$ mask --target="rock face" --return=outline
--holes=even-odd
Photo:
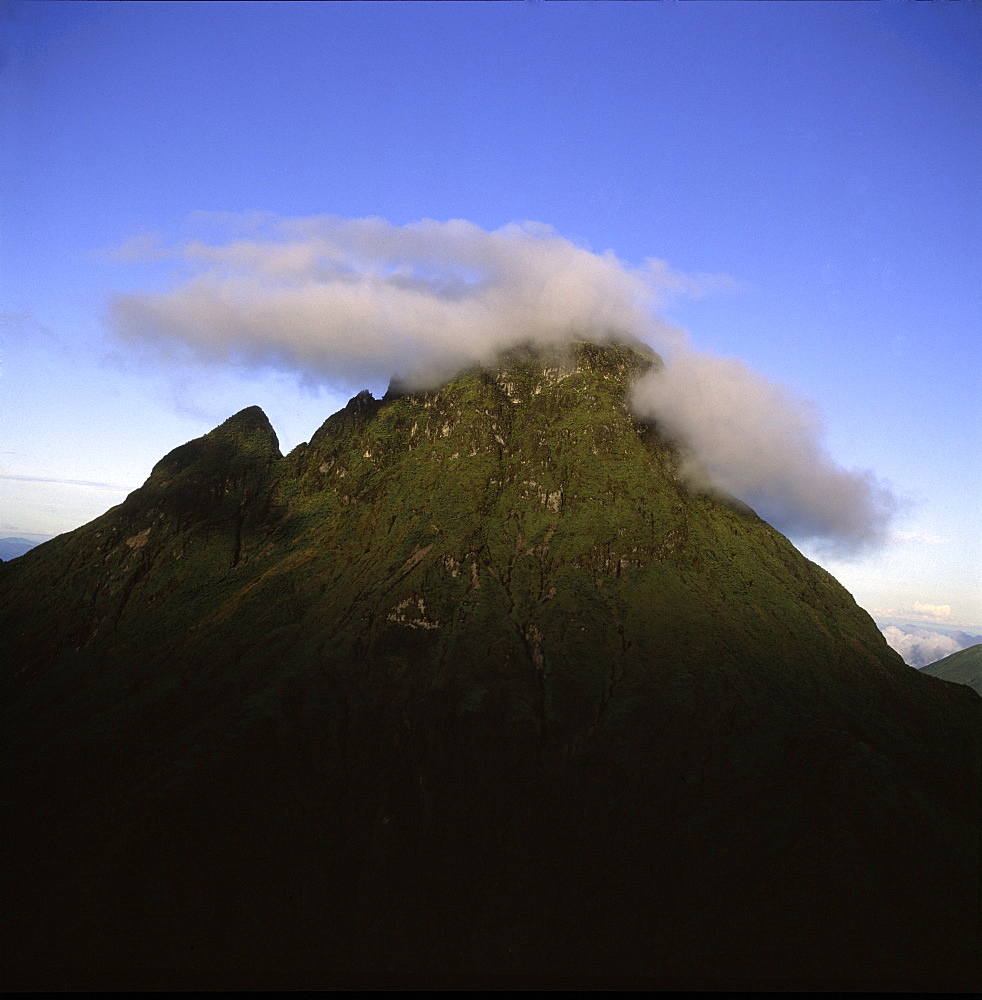
[[[964,986],[977,974],[981,704],[975,693],[908,669],[844,589],[741,503],[686,491],[672,446],[626,411],[625,387],[657,359],[632,348],[582,344],[566,355],[513,351],[496,370],[463,373],[435,392],[361,393],[286,458],[263,412],[253,407],[161,460],[143,487],[99,519],[0,567],[0,616],[9,653],[4,680],[7,950],[24,985],[59,971],[66,985],[169,984],[184,976],[221,985],[637,982]]]

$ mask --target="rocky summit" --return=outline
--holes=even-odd
[[[626,407],[630,382],[659,359],[639,347],[581,344],[565,351],[513,350],[496,367],[464,372],[433,392],[393,388],[380,401],[363,392],[285,458],[264,412],[254,406],[160,460],[143,486],[100,518],[0,566],[0,609],[5,649],[3,719],[5,953],[9,987],[589,985],[966,988],[978,980],[981,699],[971,690],[909,669],[847,592],[741,502],[687,489],[675,446]]]

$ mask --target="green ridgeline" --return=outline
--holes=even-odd
[[[922,668],[921,672],[951,682],[967,685],[982,695],[982,644],[977,644],[954,653]]]

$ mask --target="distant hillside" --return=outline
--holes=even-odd
[[[978,644],[954,653],[923,668],[921,673],[969,686],[982,696],[982,644]]]
[[[0,539],[0,560],[6,561],[19,557],[38,545],[40,543],[21,537],[6,537]]]
[[[947,656],[981,642],[982,636],[968,633],[950,626],[899,624],[893,622],[886,624],[881,619],[878,624],[883,635],[890,647],[900,654],[908,665],[920,669]]]

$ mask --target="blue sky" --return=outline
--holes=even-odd
[[[186,278],[187,260],[118,253],[119,247],[229,241],[213,213],[268,213],[278,219],[381,217],[396,227],[462,218],[489,232],[525,219],[542,222],[575,245],[637,267],[653,256],[680,273],[730,276],[703,295],[667,299],[661,314],[688,331],[694,349],[741,360],[763,376],[814,402],[824,416],[827,450],[844,469],[868,469],[890,485],[903,506],[883,547],[847,558],[801,545],[835,574],[867,609],[911,620],[982,624],[982,475],[979,373],[982,368],[982,154],[976,137],[982,117],[982,6],[977,3],[681,3],[193,4],[31,2],[0,6],[0,227],[0,311],[2,315],[0,534],[54,533],[75,528],[122,499],[166,452],[254,402],[267,410],[286,450],[303,440],[359,386],[267,368],[161,358],[113,336],[107,318],[117,296],[169,291]]]

